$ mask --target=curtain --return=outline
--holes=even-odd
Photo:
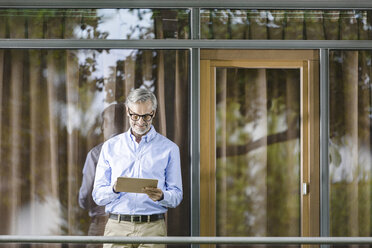
[[[0,54],[0,154],[1,159],[0,174],[0,217],[2,221],[0,234],[71,235],[86,235],[90,220],[87,211],[80,208],[77,201],[85,158],[89,150],[103,141],[102,120],[102,111],[109,105],[123,101],[132,88],[146,87],[155,93],[159,101],[158,113],[153,125],[158,131],[179,145],[181,153],[181,162],[184,192],[184,199],[180,207],[169,210],[167,218],[169,235],[190,236],[189,183],[189,103],[189,52],[185,50],[104,50],[1,49]],[[32,18],[22,17],[22,11],[11,16],[0,16],[0,34],[10,38],[33,38],[38,37],[63,39],[73,37],[77,29],[88,20],[64,10],[40,11],[40,18]],[[156,30],[156,36],[162,37],[162,22],[168,11],[164,11],[155,18],[154,26],[150,28]],[[129,127],[128,119],[125,119],[125,132]],[[176,29],[184,30],[183,26],[176,25]]]

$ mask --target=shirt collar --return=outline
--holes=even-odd
[[[142,136],[141,140],[145,140],[146,143],[150,142],[156,135],[156,131],[153,125],[152,124],[149,131],[146,135]],[[135,138],[131,131],[131,127],[128,131],[129,135],[134,142],[135,140]]]

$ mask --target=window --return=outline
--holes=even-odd
[[[86,235],[90,219],[87,211],[79,207],[78,196],[85,156],[91,148],[105,140],[105,109],[122,102],[132,87],[148,87],[160,98],[159,111],[154,121],[155,129],[180,145],[184,191],[184,199],[180,207],[168,211],[168,236],[199,236],[207,222],[203,222],[206,213],[219,222],[209,226],[211,235],[302,236],[371,236],[371,144],[372,103],[371,96],[372,5],[343,0],[326,5],[309,1],[299,8],[297,1],[281,3],[267,0],[260,6],[241,0],[239,10],[233,2],[218,3],[202,0],[195,3],[178,2],[164,8],[160,0],[150,7],[142,7],[143,1],[136,1],[137,7],[123,7],[124,1],[110,2],[108,7],[83,7],[81,2],[60,5],[48,4],[39,8],[22,1],[15,3],[12,8],[0,4],[0,156],[0,218],[4,220],[0,234],[23,234]],[[263,224],[278,219],[277,212],[273,211],[264,216],[258,208],[265,205],[272,211],[276,206],[271,200],[284,192],[290,203],[279,213],[295,209],[290,218],[293,228],[277,233]],[[304,51],[311,53],[312,58],[298,66],[281,68],[249,66],[244,68],[235,65],[247,54],[255,56],[255,61],[285,60],[289,63]],[[223,53],[226,61],[234,61],[232,65],[216,66],[206,72],[215,77],[215,85],[206,91],[198,77],[205,75],[203,57],[208,52],[212,62]],[[240,146],[259,140],[268,140],[282,131],[292,132],[291,136],[241,154],[235,154]],[[318,196],[310,204],[302,201],[304,193],[314,194],[314,187],[303,174],[318,176],[315,187]],[[320,222],[306,227],[300,212],[306,207],[310,218],[315,215]],[[217,155],[206,170],[203,152],[206,147]],[[250,180],[243,200],[230,195],[240,191],[240,182]],[[202,206],[205,184],[212,190],[206,192],[215,205]],[[232,217],[242,222],[240,229],[227,224]],[[291,163],[286,167],[280,167],[278,174],[272,173],[276,164],[286,164],[280,158]],[[285,170],[293,172],[292,180],[284,181]],[[120,120],[120,110],[116,109],[110,118]],[[206,124],[204,117],[214,111],[216,115]],[[282,188],[276,187],[275,175],[279,175]],[[252,192],[266,195],[259,202]],[[121,130],[126,130],[128,125],[124,115]],[[307,79],[309,92],[300,88]],[[267,101],[256,105],[262,93]],[[311,143],[301,144],[304,133]],[[239,163],[238,172],[227,166]],[[267,130],[255,137],[259,126]],[[304,96],[311,100],[307,107],[303,105]],[[259,168],[262,177],[256,177],[253,170]],[[250,161],[267,156],[255,164]],[[312,156],[306,151],[320,151]],[[290,223],[280,222],[281,229]],[[236,208],[245,204],[252,204],[245,208]],[[225,196],[230,205],[224,203]]]

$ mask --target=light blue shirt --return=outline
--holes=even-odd
[[[156,132],[152,125],[150,131],[142,138],[140,143],[136,145],[135,137],[131,133],[130,129],[126,132],[116,136],[106,141],[103,146],[100,155],[97,166],[93,192],[92,196],[97,205],[106,206],[105,211],[111,213],[133,215],[147,215],[165,213],[168,207],[174,208],[179,205],[183,197],[179,149],[177,145],[165,137]],[[158,187],[163,191],[164,199],[160,201],[155,202],[149,198],[147,194],[128,193],[124,192],[117,193],[113,192],[113,186],[117,178],[121,176],[139,178],[147,178],[158,179]]]

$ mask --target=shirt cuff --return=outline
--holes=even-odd
[[[112,190],[115,194],[118,194],[121,193],[114,190],[114,186],[113,185]]]
[[[168,207],[168,202],[170,197],[171,197],[169,192],[165,191],[163,191],[163,198],[161,200],[157,201],[162,205],[166,207]]]
[[[162,192],[162,197],[157,201],[162,201],[164,198],[164,192]]]

